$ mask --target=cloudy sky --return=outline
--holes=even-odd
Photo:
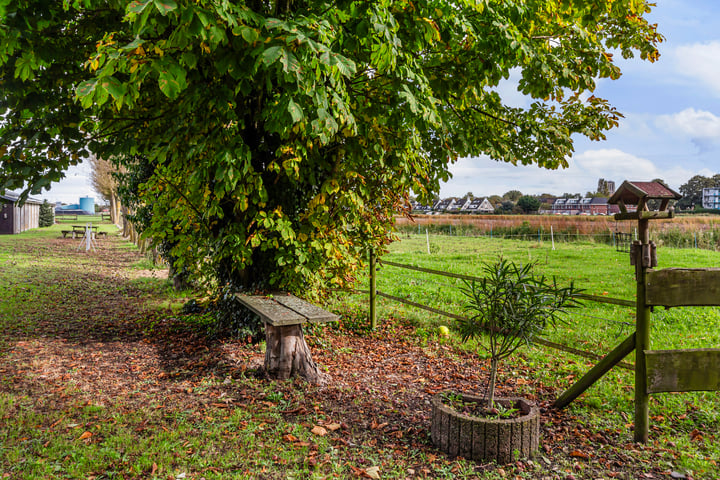
[[[595,94],[609,100],[624,116],[619,127],[608,133],[606,142],[591,142],[578,137],[569,169],[554,171],[498,163],[485,157],[462,159],[452,166],[453,178],[441,187],[441,196],[460,196],[470,191],[477,196],[501,195],[507,191],[516,189],[528,194],[550,193],[559,195],[566,192],[583,194],[596,189],[598,178],[614,180],[618,186],[623,180],[649,180],[662,177],[675,190],[695,174],[708,176],[720,171],[720,2],[716,0],[655,0],[658,4],[649,18],[657,24],[666,41],[660,45],[661,59],[655,63],[632,60],[620,63],[624,75],[617,81],[604,80],[599,83]],[[81,196],[92,196],[101,201],[89,183],[89,169],[86,164],[68,170],[65,179],[39,197],[75,204]],[[509,87],[506,91],[508,102],[521,105],[524,100]]]
[[[592,142],[578,136],[569,169],[555,171],[497,163],[485,157],[462,159],[452,166],[453,178],[441,187],[441,197],[460,196],[472,191],[476,196],[500,195],[514,188],[528,194],[553,193],[584,193],[596,190],[598,178],[614,180],[618,186],[625,180],[645,181],[660,177],[675,189],[697,174],[708,176],[720,172],[720,2],[716,0],[655,0],[657,4],[649,18],[667,40],[660,45],[661,59],[655,63],[632,60],[621,63],[622,77],[617,81],[604,80],[599,83],[595,94],[610,101],[624,116],[619,127],[609,132],[605,141]]]

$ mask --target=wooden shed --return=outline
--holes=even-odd
[[[30,229],[39,228],[40,208],[42,202],[35,199],[28,198],[21,207],[18,203],[19,195],[10,192],[0,193],[0,234],[17,234]]]

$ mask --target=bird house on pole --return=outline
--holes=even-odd
[[[624,181],[614,194],[609,198],[608,203],[618,205],[620,209],[620,213],[614,215],[616,220],[643,220],[669,218],[673,218],[673,210],[668,208],[670,201],[679,199],[683,196],[659,182],[636,182]],[[660,201],[658,210],[650,210],[650,200],[656,200]]]

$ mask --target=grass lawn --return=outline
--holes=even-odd
[[[435,327],[447,320],[390,302],[381,302],[380,329],[368,333],[365,296],[341,294],[327,301],[343,317],[338,327],[311,328],[305,333],[316,361],[333,379],[326,387],[311,386],[299,381],[269,381],[260,375],[264,349],[235,338],[216,338],[207,334],[208,317],[179,313],[186,296],[173,292],[163,270],[152,268],[133,246],[117,236],[112,225],[100,225],[111,233],[99,241],[96,253],[77,249],[79,240],[62,239],[60,226],[0,238],[0,478],[27,479],[63,478],[247,479],[324,478],[548,478],[669,478],[673,472],[686,478],[718,478],[718,393],[702,393],[652,396],[651,442],[644,446],[632,444],[632,383],[628,371],[614,371],[563,412],[548,408],[553,399],[591,364],[584,359],[539,348],[526,349],[502,367],[500,393],[519,393],[535,399],[543,410],[542,447],[538,457],[504,466],[448,458],[433,447],[429,437],[430,397],[441,390],[482,391],[487,374],[483,357],[453,337],[437,337]],[[632,299],[627,255],[589,245],[568,245],[553,251],[547,246],[523,242],[481,243],[439,240],[434,254],[427,255],[424,235],[393,244],[388,260],[472,274],[481,260],[500,253],[509,258],[537,260],[545,273],[576,282],[590,293]],[[611,348],[629,329],[633,316],[624,311],[589,311],[570,320],[566,333],[556,332],[554,338],[600,352]],[[717,344],[717,310],[677,318],[674,308],[653,328],[653,340],[662,347]],[[457,283],[385,266],[380,272],[379,289],[439,306],[458,302],[451,292]],[[679,252],[676,258],[661,249],[660,266],[708,266],[719,257],[711,252]],[[612,326],[596,327],[591,317],[613,318]]]
[[[587,294],[635,301],[634,267],[630,265],[629,254],[618,252],[611,246],[591,243],[564,243],[534,242],[438,235],[430,236],[428,241],[425,235],[404,235],[381,259],[436,270],[467,275],[480,275],[481,263],[500,257],[523,263],[535,262],[537,272],[556,278],[561,285],[573,282]],[[720,476],[720,470],[715,460],[720,457],[716,433],[720,428],[720,394],[716,392],[655,394],[650,397],[651,444],[672,450],[676,468],[683,471],[706,472],[709,478]],[[566,316],[564,324],[544,336],[549,340],[600,355],[605,355],[634,331],[635,308],[585,301],[583,307]],[[627,442],[632,438],[634,372],[616,367],[567,408],[585,425],[627,431]],[[651,349],[720,348],[720,307],[689,307],[655,310],[651,317]],[[385,265],[380,267],[377,277],[378,291],[456,314],[463,314],[462,280]],[[556,397],[590,369],[594,362],[585,358],[539,346],[523,350],[517,359],[519,369],[507,364],[511,377],[531,367],[534,381],[553,389]],[[405,318],[417,326],[416,333],[434,339],[439,325],[453,326],[453,319],[378,297],[379,318]],[[720,267],[720,253],[706,250],[662,248],[658,250],[659,268],[680,267]],[[354,295],[355,306],[346,308],[364,308],[368,295]],[[473,343],[458,346],[485,355]],[[625,358],[626,363],[634,363],[634,353]],[[533,392],[521,383],[516,390]],[[452,341],[459,344],[459,338],[453,334]],[[366,283],[357,288],[368,289]]]

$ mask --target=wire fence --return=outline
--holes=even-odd
[[[521,240],[554,243],[586,242],[611,245],[623,252],[629,252],[629,246],[633,240],[637,240],[637,230],[623,231],[618,226],[602,231],[587,232],[578,227],[564,227],[556,229],[552,227],[533,227],[527,221],[522,224],[515,226],[503,226],[495,228],[483,228],[472,225],[462,224],[433,224],[401,225],[397,227],[400,234],[422,234]],[[720,251],[720,226],[713,223],[695,231],[679,228],[664,228],[651,231],[651,239],[657,245],[675,248],[690,248]]]
[[[464,316],[405,298],[375,289],[374,295],[370,295],[371,311],[375,311],[375,297],[379,297],[456,320],[466,319]],[[417,272],[467,281],[479,281],[480,278],[470,275],[460,274],[400,263],[387,260],[383,260],[381,265]],[[596,353],[553,341],[543,337],[537,337],[533,340],[538,344],[557,350],[573,354],[596,361],[601,360],[604,356]],[[577,298],[581,300],[634,308],[637,304],[633,301],[603,296],[584,294],[577,294]],[[377,269],[371,268],[371,285],[376,285],[377,279],[372,277],[377,276]],[[630,370],[635,369],[632,364],[625,362],[620,362],[618,366]],[[612,321],[609,319],[601,318],[601,320]],[[372,293],[372,290],[364,293]]]

